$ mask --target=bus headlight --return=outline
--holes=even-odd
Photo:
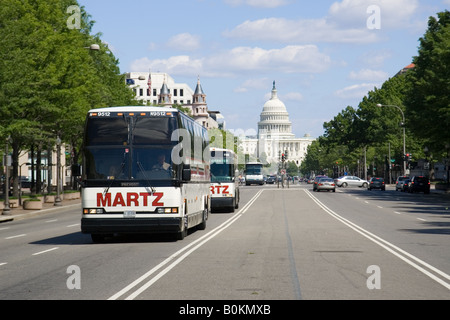
[[[176,207],[160,207],[158,208],[157,208],[156,212],[159,213],[178,213],[178,208]]]
[[[84,208],[83,210],[83,214],[100,214],[104,213],[103,208]]]

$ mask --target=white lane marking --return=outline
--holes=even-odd
[[[6,262],[2,262],[4,263],[0,263],[0,266],[5,265],[8,263]]]
[[[67,228],[71,227],[80,226],[80,223],[76,223],[76,224],[67,225],[66,227],[69,227]]]
[[[21,234],[17,235],[4,238],[7,239],[5,240],[21,237],[26,236],[26,234]]]
[[[124,299],[128,300],[132,300],[153,284],[159,279],[166,274],[173,268],[187,257],[193,252],[228,227],[238,219],[239,219],[256,200],[265,189],[260,189],[255,195],[244,207],[226,221],[203,236],[182,248],[143,275],[127,286],[109,298],[107,300],[115,300],[130,291],[140,283],[150,277],[154,273],[173,260],[183,252],[192,247],[194,247],[181,256],[171,264],[157,274],[138,289]]]
[[[424,221],[428,221],[422,218],[416,218],[417,220]]]
[[[31,254],[34,255],[38,255],[48,252],[59,249],[59,247],[54,247],[52,248],[38,252]]]
[[[331,216],[344,224],[348,226],[368,239],[382,247],[396,256],[410,265],[423,273],[432,279],[445,287],[450,290],[450,284],[429,271],[432,271],[444,278],[450,281],[450,276],[442,271],[434,267],[422,260],[407,252],[387,241],[373,234],[352,222],[344,218],[333,211],[326,206],[307,190],[304,191],[325,211]],[[428,268],[429,270],[424,269]],[[413,262],[416,261],[417,263]]]
[[[47,223],[54,222],[58,221],[58,219],[54,219],[45,221]]]

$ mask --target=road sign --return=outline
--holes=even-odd
[[[286,170],[285,169],[281,169],[280,172],[283,176],[284,175],[286,174]]]

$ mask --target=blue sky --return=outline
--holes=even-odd
[[[339,0],[333,1],[275,0],[119,0],[78,0],[95,22],[93,33],[102,32],[102,37],[119,60],[121,72],[137,71],[168,72],[177,82],[186,83],[194,89],[199,75],[206,96],[209,110],[219,110],[224,115],[228,129],[255,132],[264,103],[269,99],[273,83],[275,79],[279,98],[285,103],[292,123],[293,133],[300,137],[307,133],[315,137],[323,135],[323,123],[331,119],[349,105],[356,108],[366,93],[377,87],[411,62],[413,56],[417,55],[418,40],[426,31],[428,18],[450,7],[450,0]]]

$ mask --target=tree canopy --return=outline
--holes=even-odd
[[[411,88],[405,102],[407,106],[406,115],[408,119],[408,127],[413,131],[415,135],[425,139],[429,149],[435,152],[443,152],[450,143],[450,32],[450,12],[446,10],[437,14],[437,18],[433,17],[429,17],[428,29],[421,39],[417,57],[416,55],[413,61],[415,68],[407,75],[411,84]]]
[[[356,173],[364,151],[368,163],[372,163],[373,168],[377,167],[376,162],[390,164],[386,157],[391,149],[392,157],[398,165],[403,161],[403,146],[402,131],[404,125],[406,133],[406,153],[412,153],[415,160],[425,156],[425,148],[439,160],[446,156],[450,146],[450,76],[450,11],[437,13],[437,17],[430,17],[427,30],[420,40],[418,55],[413,58],[414,68],[404,73],[400,73],[384,82],[381,88],[374,88],[363,98],[356,109],[349,105],[332,119],[323,125],[325,132],[308,150],[307,156],[301,167],[303,173],[308,175],[311,171],[333,173],[343,167]],[[402,123],[402,111],[405,116],[405,123]]]
[[[101,34],[91,35],[93,22],[83,8],[74,0],[2,0],[0,13],[0,138],[11,137],[13,150],[13,174],[17,175],[18,156],[21,150],[26,150],[33,146],[38,149],[53,145],[57,135],[77,151],[82,143],[80,139],[86,113],[91,108],[129,104],[136,104],[133,93],[125,84],[124,76],[119,73],[118,61],[101,39]],[[75,8],[79,24],[75,29],[72,25],[71,17],[74,13],[67,9],[71,7]],[[90,44],[98,44],[99,50],[95,51],[89,50]]]

